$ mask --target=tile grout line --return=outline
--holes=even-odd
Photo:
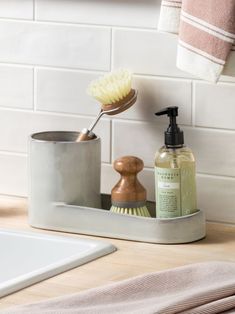
[[[99,74],[103,74],[107,73],[108,69],[103,70],[90,68],[92,69],[77,67],[60,66],[54,65],[45,65],[34,63],[28,63],[12,62],[8,62],[0,61],[0,66],[19,67],[31,68],[35,66],[41,69],[52,70],[77,72],[86,73],[91,73],[91,72]]]
[[[98,28],[107,28],[107,29],[111,27],[118,29],[116,30],[137,31],[141,31],[158,33],[158,31],[155,26],[150,27],[138,26],[119,25],[111,24],[88,23],[71,22],[60,20],[52,20],[36,19],[36,0],[33,0],[33,4],[35,4],[35,6],[33,6],[33,21],[32,19],[24,18],[4,17],[0,17],[0,21],[7,22],[32,23],[34,20],[38,24],[58,25],[61,26],[83,27]]]
[[[19,157],[27,157],[28,155],[28,153],[26,152],[19,152],[4,150],[0,150],[0,155],[9,155]]]
[[[186,129],[199,130],[206,131],[219,132],[230,133],[234,134],[235,133],[235,129],[229,129],[203,126],[192,126],[191,124],[187,124],[179,123],[179,126],[181,126],[185,128]],[[114,119],[118,122],[125,123],[134,123],[141,124],[139,123],[146,124],[157,127],[156,126],[156,124],[151,120],[144,120],[125,118],[121,118],[119,117]],[[158,126],[162,127],[167,125],[165,122],[158,125]]]
[[[45,65],[33,63],[8,62],[3,62],[5,61],[0,60],[0,66],[17,67],[33,68],[34,66],[40,69],[46,70],[63,71],[83,73],[106,74],[108,70],[101,70],[93,68],[89,69],[87,68],[73,67],[63,66],[49,65]],[[172,76],[161,74],[142,73],[138,72],[133,72],[134,77],[144,78],[149,79],[153,78],[152,79],[168,81],[177,81],[188,82],[192,81],[193,83],[198,82],[205,84],[207,84],[205,82],[199,79],[190,77]],[[223,81],[221,81],[217,84],[221,85],[225,85],[234,86],[235,82]]]
[[[36,0],[33,0],[33,21],[36,21]]]
[[[96,116],[95,114],[91,115],[92,114],[77,113],[65,112],[53,111],[41,110],[37,110],[36,105],[37,101],[36,92],[34,92],[35,96],[35,100],[33,100],[35,106],[35,110],[33,109],[27,109],[18,107],[16,108],[12,107],[0,106],[0,111],[16,112],[21,113],[32,113],[44,115],[49,116],[56,116],[72,118],[92,119]],[[230,133],[234,134],[235,133],[235,129],[229,129],[203,126],[195,126],[187,124],[179,123],[180,126],[182,126],[187,129],[190,129],[206,131],[219,132]],[[119,118],[115,118],[116,122],[127,123],[135,123],[139,124],[139,123],[155,125],[156,124],[152,122],[154,121],[126,118]],[[35,87],[36,87],[36,83],[37,79],[35,79],[34,82]],[[103,120],[108,120],[110,119],[108,118],[103,118]],[[37,87],[36,89],[37,92]]]
[[[9,198],[13,199],[11,198],[15,198],[16,200],[20,198],[21,199],[26,199],[29,197],[26,195],[22,196],[22,194],[16,195],[18,194],[10,194],[4,193],[0,193],[0,196]]]
[[[191,95],[191,100],[192,106],[191,104],[192,114],[191,118],[192,120],[192,126],[195,127],[195,119],[196,111],[195,96],[195,83],[193,80],[191,83],[192,92]]]
[[[35,113],[36,109],[36,70],[34,66],[33,71],[33,110]]]
[[[113,69],[113,28],[111,28],[110,33],[110,71],[114,70]]]
[[[109,163],[112,164],[113,156],[113,121],[111,118],[110,125],[110,158]]]
[[[222,180],[220,179],[230,180],[234,181],[235,180],[235,176],[221,175],[216,174],[212,174],[200,172],[196,172],[197,177],[199,176],[211,179],[217,179]],[[154,176],[154,167],[146,166],[144,166],[143,171],[150,171]],[[107,166],[111,166],[112,168],[112,163],[106,162],[102,162],[102,165]]]
[[[235,181],[235,176],[222,175],[216,174],[205,173],[197,171],[197,176],[206,177],[210,179],[229,180]],[[27,157],[27,152],[19,152],[7,150],[0,150],[0,155],[9,155],[17,157]],[[111,159],[109,162],[103,161],[100,163],[103,165],[112,167],[112,158],[109,159]],[[154,168],[150,166],[145,166],[143,170],[146,171],[151,171],[153,174],[154,172]],[[112,134],[111,138],[113,138],[113,132],[111,132]],[[110,147],[112,148],[113,146],[111,145]]]
[[[112,119],[111,130],[111,142],[112,140],[111,145],[111,158],[110,162],[112,166],[114,155],[114,137],[115,133],[114,128],[114,122]]]
[[[216,174],[212,174],[201,172],[196,172],[196,174],[197,176],[206,177],[213,179],[222,179],[231,180],[235,180],[235,176],[223,175]]]

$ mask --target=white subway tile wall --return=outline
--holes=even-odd
[[[107,27],[99,27],[76,25],[59,24],[39,22],[19,21],[10,21],[0,20],[0,40],[1,44],[0,55],[0,61],[10,63],[29,64],[86,69],[105,70],[109,70],[110,62],[110,50],[111,30]]]
[[[33,109],[33,67],[21,67],[0,65],[0,107],[6,107],[26,109]]]
[[[138,98],[136,104],[127,111],[118,116],[118,118],[123,118],[135,120],[157,122],[156,118],[155,113],[161,109],[167,106],[177,106],[180,108],[181,114],[179,118],[179,123],[187,125],[191,125],[191,118],[192,114],[191,103],[192,94],[191,81],[178,79],[170,79],[154,77],[149,77],[139,76],[135,75],[133,82],[133,85],[139,92]]]
[[[131,67],[135,73],[160,76],[177,77],[189,77],[189,74],[183,72],[176,67],[177,36],[164,33],[160,33],[155,30],[129,30],[123,29],[114,29],[113,34],[113,40],[112,63],[114,67]]]
[[[219,130],[188,127],[182,127],[184,130],[185,143],[193,150],[197,161],[197,172],[218,175],[235,176],[235,149],[234,132]],[[156,151],[163,143],[163,133],[167,126],[159,123],[139,122],[124,121],[116,120],[113,125],[113,147],[112,155],[114,159],[126,154],[131,155],[136,154],[145,161],[145,165],[148,167],[153,167],[154,157]]]
[[[96,78],[99,73],[95,72],[87,72],[52,69],[44,69],[38,68],[35,72],[36,76],[35,85],[35,105],[37,110],[43,111],[60,112],[85,115],[96,115],[100,108],[99,104],[91,97],[86,94],[87,87],[90,82]]]
[[[17,196],[23,196],[23,197],[27,196],[28,185],[27,182],[27,158],[26,154],[7,153],[1,152],[0,155],[0,170],[1,174],[0,187],[0,192],[1,194]]]
[[[102,140],[102,193],[109,193],[120,176],[112,170],[112,162],[115,158],[130,154],[142,157],[146,166],[140,176],[141,182],[146,186],[149,200],[155,201],[155,195],[153,161],[156,150],[163,145],[163,133],[167,125],[166,117],[156,118],[154,113],[165,106],[176,105],[180,108],[179,122],[184,130],[186,144],[194,150],[197,160],[198,206],[205,210],[208,219],[213,221],[235,223],[235,101],[235,79],[222,78],[217,86],[203,82],[177,69],[175,65],[177,49],[177,36],[159,33],[157,27],[160,5],[160,0],[39,0],[0,0],[0,168],[1,172],[0,185],[0,194],[27,196],[27,148],[28,138],[31,133],[49,130],[80,130],[89,125],[99,111],[99,106],[86,92],[88,82],[109,71],[121,67],[129,67],[134,73],[133,85],[139,92],[138,101],[132,108],[116,117],[102,119],[96,129]]]
[[[77,131],[89,126],[93,120],[91,117],[84,117],[49,114],[30,111],[12,111],[3,109],[5,110],[0,110],[0,151],[22,153],[27,153],[29,136],[34,133],[44,131],[56,131],[60,130]],[[102,162],[110,162],[110,121],[107,119],[103,119],[97,126],[97,133],[102,139]]]
[[[2,18],[6,18],[25,19],[30,19],[32,20],[34,16],[34,12],[33,1],[35,0],[1,0],[0,3],[0,17]]]
[[[208,83],[200,82],[195,82],[195,118],[195,123],[197,126],[217,128],[230,129],[235,130],[235,91],[234,84],[222,83],[216,84],[218,85]]]
[[[159,4],[160,0],[134,1],[132,0],[115,0],[117,1],[103,0],[99,1],[95,0],[79,0],[81,1],[73,0],[65,0],[61,1],[47,0],[36,0],[36,20],[69,22],[70,23],[78,23],[104,25],[110,25],[134,27],[139,27],[156,28],[159,14]]]

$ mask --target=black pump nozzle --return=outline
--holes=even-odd
[[[183,131],[181,131],[176,122],[176,118],[178,115],[178,107],[174,106],[175,107],[168,107],[164,109],[159,111],[160,112],[154,113],[158,116],[162,115],[166,115],[169,117],[170,121],[169,127],[165,133],[165,142],[166,146],[173,146],[182,147],[184,143],[184,136]]]

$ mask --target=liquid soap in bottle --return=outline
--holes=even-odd
[[[156,212],[158,218],[172,218],[191,214],[197,211],[196,198],[196,184],[195,159],[191,150],[184,145],[184,136],[183,131],[181,131],[176,122],[176,118],[178,115],[178,107],[168,107],[156,113],[157,116],[166,115],[169,117],[170,123],[165,133],[165,144],[157,153],[155,159],[155,173],[156,195]]]

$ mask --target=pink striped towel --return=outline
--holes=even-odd
[[[162,0],[158,30],[165,32],[179,34],[178,44],[177,67],[184,71],[188,72],[200,78],[214,82],[218,80],[221,74],[235,76],[235,0]]]
[[[86,291],[70,296],[54,299],[39,303],[17,307],[0,312],[6,314],[112,314],[198,314],[235,313],[235,263],[223,262],[207,262],[180,267],[173,269],[143,275]]]

